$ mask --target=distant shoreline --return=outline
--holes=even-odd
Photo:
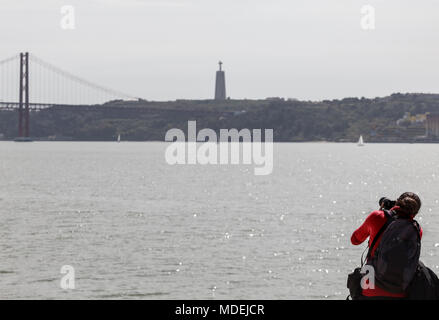
[[[439,94],[401,94],[397,93],[387,97],[370,99],[347,98],[340,100],[326,100],[316,102],[271,98],[263,100],[179,100],[171,102],[129,101],[117,100],[108,102],[102,105],[84,106],[55,106],[30,113],[30,134],[36,140],[89,141],[116,141],[119,134],[122,141],[163,141],[167,131],[174,128],[186,131],[189,121],[197,121],[197,128],[208,128],[218,133],[222,129],[274,129],[273,142],[324,142],[355,143],[362,135],[366,143],[439,143],[439,135],[428,127],[427,115],[439,114]],[[15,111],[0,110],[0,136],[7,140],[12,140],[18,135],[18,117]],[[439,127],[439,120],[433,119],[435,123]]]
[[[167,142],[163,140],[143,140],[145,141],[137,140],[124,140],[119,142],[111,140],[60,140],[38,139],[33,139],[33,137],[31,142],[71,142],[76,143],[80,142],[82,143],[86,142],[93,143],[151,143],[163,143],[168,144],[173,142]],[[357,142],[337,141],[273,141],[274,144],[352,144],[356,146]],[[439,141],[419,142],[411,142],[366,142],[365,145],[388,144],[439,144]],[[13,139],[4,139],[0,141],[1,142],[17,142]],[[204,142],[196,142],[201,144]]]

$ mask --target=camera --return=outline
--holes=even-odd
[[[381,208],[387,210],[389,210],[393,208],[396,204],[396,201],[388,199],[389,198],[383,197],[379,200],[380,209]]]

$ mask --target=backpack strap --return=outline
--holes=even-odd
[[[415,228],[417,232],[419,242],[420,240],[421,242],[421,228],[419,224],[416,220],[413,220],[413,225]]]
[[[370,259],[372,251],[376,244],[378,240],[382,234],[391,222],[394,220],[393,215],[392,213],[387,210],[383,209],[382,211],[384,212],[386,218],[386,222],[384,224],[375,236],[373,241],[372,244],[369,245],[369,249],[366,259],[367,262]]]

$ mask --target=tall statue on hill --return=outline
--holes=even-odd
[[[225,76],[225,72],[222,69],[222,64],[223,64],[220,60],[219,65],[219,69],[216,73],[216,77],[215,94],[215,100],[225,100],[226,98]]]

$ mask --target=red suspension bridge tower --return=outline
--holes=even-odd
[[[27,52],[25,53],[20,53],[20,61],[19,84],[19,107],[18,112],[19,116],[18,127],[18,138],[29,138],[29,90],[29,53]]]

